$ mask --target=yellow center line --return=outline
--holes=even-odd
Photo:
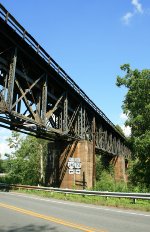
[[[106,232],[106,231],[86,226],[72,223],[68,221],[67,221],[57,218],[49,216],[48,216],[41,214],[28,210],[26,210],[22,208],[14,207],[16,206],[0,203],[0,207],[1,207],[13,210],[24,214],[32,216],[43,219],[49,221],[59,224],[73,228],[78,229],[82,231],[91,232]]]

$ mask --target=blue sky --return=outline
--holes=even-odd
[[[0,1],[6,8],[22,25],[43,47],[53,58],[74,80],[94,102],[108,117],[114,124],[123,124],[123,120],[120,116],[122,112],[121,106],[126,92],[125,88],[118,88],[115,84],[117,75],[124,75],[120,70],[120,65],[129,62],[132,68],[145,69],[150,67],[150,60],[149,56],[150,52],[150,32],[149,28],[150,16],[150,0],[62,0],[13,0],[0,0]]]

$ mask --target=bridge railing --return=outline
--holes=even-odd
[[[50,56],[39,44],[19,23],[3,6],[4,5],[0,4],[0,16],[16,33],[32,47],[35,51],[37,53],[57,72],[78,94],[97,112],[111,127],[113,127],[116,132],[123,138],[125,137],[119,132],[115,126],[107,117],[94,103],[84,92],[73,80],[73,79],[69,77],[67,73],[53,60]]]

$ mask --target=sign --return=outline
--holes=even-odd
[[[75,174],[79,175],[80,173],[81,165],[80,158],[69,158],[68,162],[69,174]]]

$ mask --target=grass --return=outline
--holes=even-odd
[[[138,210],[150,212],[150,201],[146,200],[137,199],[135,204],[132,199],[122,198],[109,198],[97,196],[92,196],[69,194],[53,192],[49,192],[36,190],[29,190],[21,189],[19,190],[14,190],[17,192],[21,193],[25,193],[43,197],[59,199],[67,201],[70,201],[83,203],[96,205],[101,206],[108,206],[122,208]]]

